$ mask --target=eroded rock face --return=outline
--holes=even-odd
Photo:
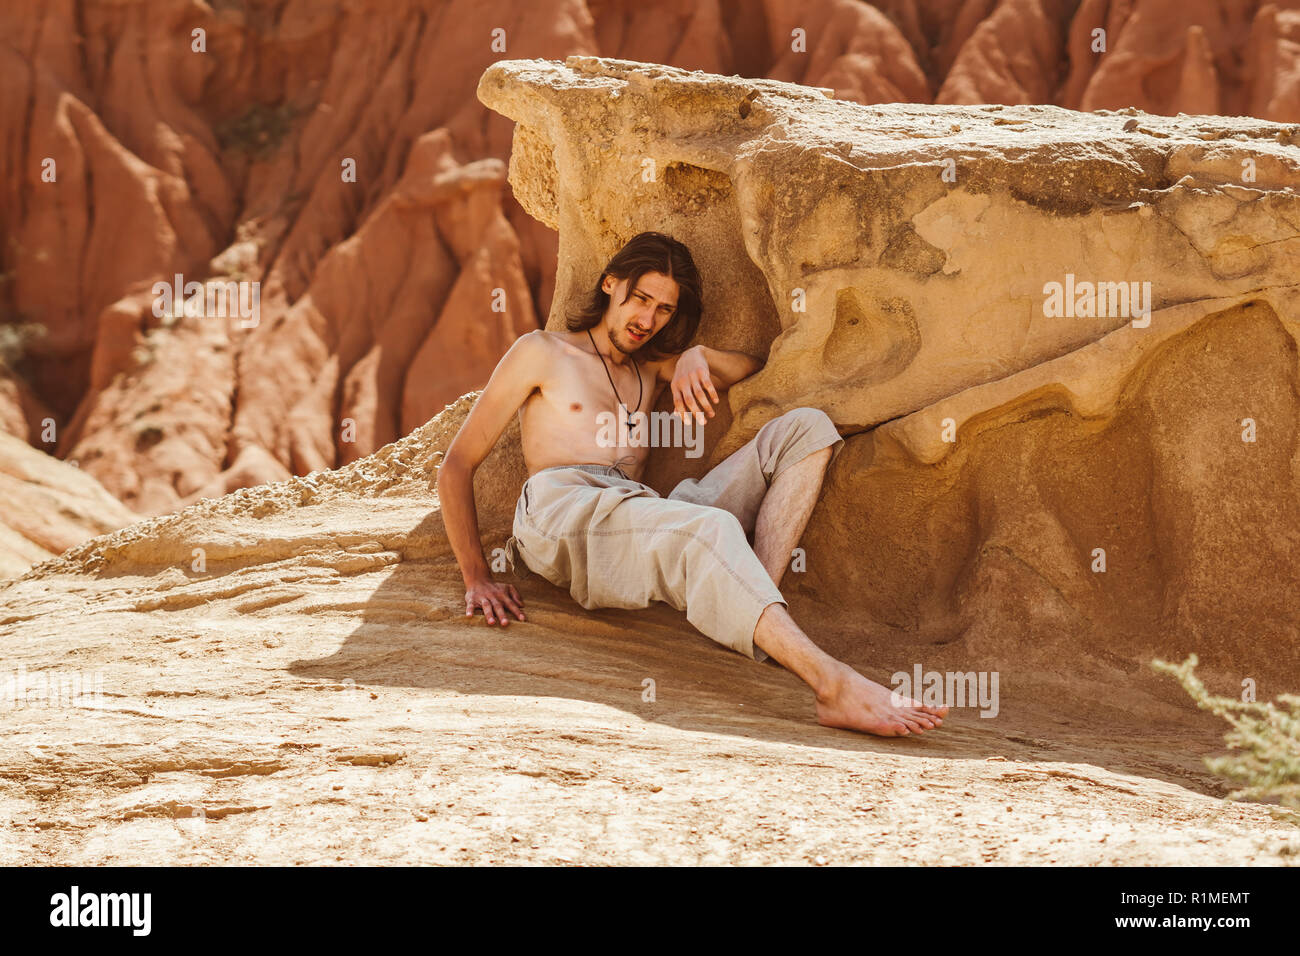
[[[30,446],[14,436],[0,432],[0,499],[6,503],[0,515],[0,579],[19,576],[35,564],[49,559],[92,538],[111,532],[130,524],[139,518],[105,490],[101,484],[74,464],[58,460]]]
[[[643,229],[664,229],[691,246],[706,285],[702,341],[767,356],[766,368],[732,389],[730,430],[713,438],[713,461],[738,447],[774,415],[803,404],[826,410],[850,439],[809,533],[808,559],[821,565],[794,585],[863,609],[869,619],[928,640],[965,639],[996,658],[1033,644],[1044,628],[1112,648],[1119,633],[1129,645],[1173,654],[1180,645],[1222,663],[1297,677],[1300,654],[1289,584],[1300,571],[1296,348],[1300,205],[1300,129],[1256,120],[1073,112],[1051,107],[858,106],[803,88],[617,61],[572,58],[566,63],[501,63],[484,74],[479,96],[519,123],[511,169],[515,196],[539,219],[559,226],[561,263],[551,319],[554,327],[624,240]],[[665,490],[693,464],[660,458],[649,480]]]
[[[556,233],[523,212],[504,185],[511,125],[473,99],[482,70],[501,59],[595,54],[813,85],[855,102],[1053,103],[1083,109],[1135,106],[1155,113],[1218,112],[1300,121],[1300,3],[1067,0],[723,0],[719,3],[557,0],[415,0],[196,6],[184,0],[90,0],[84,3],[9,4],[0,14],[0,75],[8,93],[0,107],[0,232],[0,324],[41,331],[24,352],[22,385],[0,381],[0,428],[31,439],[34,424],[52,417],[58,437],[35,446],[81,464],[135,511],[161,514],[201,497],[351,462],[410,430],[467,390],[481,386],[511,339],[544,320],[556,265]],[[260,325],[254,330],[213,317],[155,317],[151,288],[178,275],[197,282],[261,282]],[[933,259],[922,242],[902,237],[895,258]],[[846,299],[845,310],[877,308]]]
[[[398,257],[405,203],[502,234],[487,195],[503,169],[466,163],[448,176],[446,141],[414,134],[419,170],[401,189],[367,195],[373,215],[307,216],[282,280],[284,322],[259,331],[261,352],[226,325],[164,329],[151,346],[164,360],[103,392],[101,413],[122,429],[154,410],[156,382],[184,380],[184,356],[210,335],[210,403],[193,420],[233,416],[245,429],[235,465],[214,452],[193,474],[216,490],[271,478],[71,548],[0,588],[0,644],[10,665],[33,675],[102,678],[102,695],[61,708],[56,736],[39,703],[4,712],[0,850],[8,859],[63,863],[597,861],[601,862],[781,862],[849,846],[844,862],[1243,863],[1287,861],[1286,833],[1260,806],[1223,807],[1194,755],[1221,746],[1222,727],[1145,668],[1151,656],[1199,652],[1215,690],[1232,690],[1247,676],[1263,698],[1296,688],[1297,396],[1292,131],[1251,120],[1080,117],[1053,110],[853,110],[814,91],[658,68],[576,60],[571,66],[514,64],[487,74],[483,89],[494,104],[518,119],[510,170],[522,202],[541,221],[560,228],[563,248],[552,322],[620,240],[647,226],[677,231],[695,248],[710,287],[704,340],[770,354],[769,366],[728,403],[738,413],[708,431],[713,456],[742,441],[762,420],[793,403],[823,404],[848,436],[802,544],[803,566],[785,577],[792,614],[830,651],[882,682],[913,667],[1002,675],[998,720],[956,712],[942,736],[872,744],[812,725],[808,691],[790,674],[739,659],[693,631],[680,613],[583,610],[536,575],[521,581],[530,621],[493,632],[464,618],[460,579],[430,487],[442,455],[473,404],[468,394],[410,434],[337,470],[287,475],[329,459],[328,396],[343,379],[355,408],[407,408],[343,318],[368,255]],[[882,4],[917,53],[922,75],[955,75],[987,11],[1009,32],[1015,13],[1064,16],[1052,5],[970,3],[946,21],[939,2]],[[784,37],[763,31],[756,7],[692,5],[673,56],[716,57],[724,65],[781,60]],[[1136,328],[1126,316],[1047,319],[1032,284],[1065,279],[1152,281],[1152,316]],[[516,428],[509,429],[476,477],[477,509],[491,561],[504,538],[524,474]],[[799,821],[775,840],[710,809],[722,786],[758,796],[743,806],[769,818]],[[613,4],[596,21],[603,48],[623,51],[651,33],[633,8]],[[31,438],[49,409],[19,385],[0,390],[5,423]],[[109,459],[111,427],[104,425],[105,459],[134,474],[169,433],[155,418],[138,423],[143,448]],[[828,39],[818,61],[825,70],[862,64],[861,83],[878,78],[870,51]],[[665,835],[693,827],[746,834],[745,849],[725,855]],[[897,777],[934,776],[935,798],[899,804]],[[277,158],[249,178],[276,196],[293,163]],[[665,457],[651,474],[660,487],[703,463]],[[282,6],[282,27],[310,23],[311,8]],[[862,4],[829,4],[836,17],[874,17]],[[286,34],[311,52],[328,45],[310,31]],[[339,34],[365,49],[360,14]],[[1097,827],[1121,825],[1130,836],[1100,844]],[[647,675],[668,691],[658,704],[643,694]],[[113,306],[106,330],[144,306]],[[1115,5],[1124,25],[1151,5]],[[235,270],[245,261],[238,242],[220,262]],[[787,776],[793,762],[807,779],[796,793]],[[941,158],[954,158],[955,182],[942,179]],[[1256,176],[1241,181],[1241,159],[1255,159]],[[952,827],[959,809],[980,829]]]
[[[545,57],[585,48],[586,20],[563,15],[564,2],[518,8],[513,3],[437,2],[193,6],[167,2],[10,5],[0,16],[6,51],[0,62],[7,91],[0,122],[8,147],[0,157],[0,227],[5,234],[0,320],[35,331],[20,362],[30,395],[0,390],[0,426],[30,437],[42,403],[56,423],[56,441],[39,447],[80,463],[124,501],[143,513],[164,513],[203,496],[348,463],[396,439],[484,380],[514,337],[537,326],[539,300],[545,309],[555,240],[504,195],[508,123],[489,120],[472,95],[481,70],[500,57],[485,22],[505,30],[518,50]],[[174,310],[156,314],[154,285],[184,282],[261,284],[258,321]]]
[[[804,88],[586,59],[502,64],[484,75],[482,96],[520,121],[511,165],[515,191],[529,210],[560,227],[562,256],[553,323],[625,237],[655,226],[690,243],[706,279],[705,342],[767,355],[767,368],[735,388],[707,437],[712,461],[746,440],[771,415],[800,404],[825,408],[848,438],[804,540],[806,567],[783,584],[819,639],[848,658],[891,642],[946,643],[970,661],[1042,677],[1064,658],[1073,676],[1196,651],[1207,665],[1256,680],[1263,695],[1285,690],[1300,679],[1290,587],[1300,561],[1295,290],[1296,157],[1291,128],[1254,120],[1075,114],[1050,108],[853,107]],[[427,483],[474,396],[468,396],[410,436],[351,466],[221,498],[90,543],[34,574],[182,570],[200,546],[218,579],[356,533],[331,524],[335,497],[352,502],[345,524],[376,498],[393,499],[400,516],[434,507],[431,517],[383,546],[412,560],[451,561]],[[1149,315],[1045,316],[1045,285],[1071,276],[1087,282],[1151,282]],[[478,474],[478,511],[488,554],[505,539],[524,472],[513,428]],[[708,462],[660,449],[647,479],[662,491]],[[1252,183],[1229,181],[1246,159],[1254,164]],[[659,178],[642,181],[643,159],[653,160]],[[807,311],[792,310],[794,288],[803,289]],[[956,182],[942,178],[955,155]]]

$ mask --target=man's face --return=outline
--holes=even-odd
[[[601,288],[611,296],[605,319],[606,330],[613,345],[625,354],[632,354],[648,342],[672,317],[676,309],[679,289],[676,281],[659,272],[647,272],[640,277],[629,295],[628,280],[606,276]]]

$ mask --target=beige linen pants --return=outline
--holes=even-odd
[[[768,656],[753,644],[753,632],[764,609],[774,603],[786,603],[749,543],[763,498],[772,482],[783,470],[822,448],[833,447],[832,461],[844,444],[829,417],[817,408],[797,408],[763,425],[756,437],[699,479],[682,480],[665,499],[648,486],[628,478],[614,465],[574,465],[542,469],[524,482],[505,555],[513,571],[517,555],[527,567],[558,586],[568,588],[574,600],[586,608],[644,608],[660,600],[684,612],[691,624],[710,638],[759,662]]]

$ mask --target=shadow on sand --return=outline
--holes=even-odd
[[[582,609],[567,593],[532,573],[516,584],[524,600],[527,621],[492,627],[479,614],[465,619],[462,581],[451,558],[399,562],[369,597],[360,621],[334,653],[320,659],[295,661],[289,671],[305,679],[424,689],[465,695],[521,698],[521,708],[539,697],[603,705],[666,727],[804,747],[973,760],[1081,763],[1157,779],[1216,796],[1224,790],[1203,768],[1202,755],[1222,748],[1221,730],[1214,718],[1191,711],[1186,719],[1169,726],[1099,725],[1086,707],[1074,708],[1071,701],[1031,694],[1018,698],[1004,685],[1000,712],[992,719],[980,718],[976,709],[954,710],[941,728],[914,737],[886,739],[823,727],[814,722],[812,693],[796,676],[770,661],[760,665],[711,642],[667,604],[636,611]],[[844,656],[868,677],[886,684],[894,667],[909,667],[915,649],[874,647]],[[792,597],[791,610],[797,620],[809,617],[807,602]],[[428,535],[432,515],[411,531],[412,539]],[[898,659],[874,667],[862,661],[863,656]]]

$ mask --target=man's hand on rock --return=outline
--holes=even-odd
[[[526,620],[522,610],[523,601],[514,586],[498,583],[488,578],[468,586],[465,597],[466,617],[472,617],[476,609],[481,608],[489,625],[499,623],[503,627],[508,626],[507,608],[521,621]]]

